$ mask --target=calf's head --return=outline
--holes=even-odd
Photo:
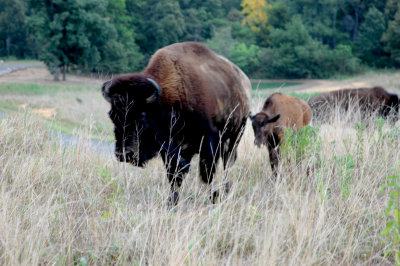
[[[249,116],[252,122],[252,125],[255,137],[255,142],[254,140],[255,145],[259,147],[262,145],[267,145],[267,142],[268,136],[272,134],[274,125],[273,123],[277,121],[280,117],[280,114],[271,117],[267,115],[267,114],[263,112],[260,112],[255,115],[254,116],[250,114]]]
[[[157,151],[154,147],[155,138],[154,127],[152,127],[152,119],[148,115],[156,110],[160,100],[161,90],[159,86],[154,80],[145,77],[139,74],[121,75],[103,83],[102,92],[103,96],[111,105],[111,109],[109,112],[109,116],[114,125],[115,141],[115,156],[122,162],[127,162],[139,166],[143,166],[145,162],[155,156]]]

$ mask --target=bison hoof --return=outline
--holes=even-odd
[[[215,190],[215,191],[211,193],[210,197],[213,204],[216,204],[220,195],[219,190]]]
[[[175,191],[171,193],[168,200],[168,206],[169,206],[173,207],[177,205],[179,200],[179,193],[176,191]]]

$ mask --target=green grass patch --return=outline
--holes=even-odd
[[[321,93],[319,92],[313,92],[309,93],[305,92],[288,92],[287,94],[297,98],[299,98],[307,102],[310,98],[315,96]]]
[[[82,124],[65,119],[61,119],[56,116],[55,120],[51,119],[42,118],[47,126],[55,131],[71,135],[76,135],[76,130],[85,127]],[[113,135],[104,134],[105,129],[101,125],[97,125],[91,129],[91,139],[102,141],[111,142],[115,140]],[[0,100],[0,113],[10,114],[18,112],[25,112],[25,110],[20,107],[18,103],[5,101],[1,102]]]
[[[0,102],[0,112],[4,112],[5,113],[18,111],[19,109],[18,105],[15,103],[10,102],[6,101],[4,102]]]
[[[79,123],[67,120],[61,119],[56,119],[54,120],[48,120],[46,124],[49,127],[57,132],[60,132],[66,134],[75,136],[76,134],[77,136],[77,129],[83,129],[84,127],[85,126]],[[91,135],[90,139],[101,141],[109,142],[113,142],[114,140],[114,136],[112,135],[106,135],[104,134],[104,130],[100,125],[93,127],[91,131]]]
[[[300,85],[303,83],[289,82],[274,82],[256,81],[252,81],[252,89],[254,90],[259,89],[257,90],[270,89],[287,87],[291,86]]]
[[[68,91],[79,91],[96,90],[92,87],[77,87],[71,86],[49,85],[27,84],[16,84],[10,83],[8,84],[0,84],[0,94],[14,94],[37,95],[49,95],[53,96],[57,93],[63,91],[63,92]]]
[[[314,92],[310,93],[304,92],[289,92],[284,94],[290,95],[294,97],[299,98],[307,102],[310,98],[314,96],[319,94],[321,92]],[[275,93],[272,91],[254,91],[253,90],[252,95],[254,98],[267,98],[273,93]]]

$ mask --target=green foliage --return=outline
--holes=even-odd
[[[350,47],[343,45],[339,45],[333,50],[320,42],[312,39],[300,17],[296,16],[291,22],[286,25],[285,29],[272,29],[270,37],[272,48],[266,49],[260,53],[260,63],[263,72],[270,73],[270,77],[312,78],[321,78],[328,77],[334,74],[343,73],[354,73],[358,71],[359,65],[358,61],[353,55]]]
[[[385,50],[389,53],[390,53],[392,60],[397,64],[395,65],[400,66],[400,1],[397,5],[395,14],[394,15],[393,19],[388,22],[388,26],[387,31],[383,34],[382,39],[385,45]]]
[[[150,57],[157,49],[176,42],[189,41],[204,42],[218,53],[237,63],[250,77],[269,78],[323,78],[341,75],[350,75],[359,71],[360,60],[353,54],[353,50],[364,64],[374,67],[400,67],[400,52],[399,37],[400,19],[399,2],[395,0],[334,0],[322,1],[296,0],[290,1],[282,0],[266,1],[267,5],[253,10],[260,20],[259,31],[252,31],[250,27],[240,22],[245,18],[242,13],[241,0],[208,0],[204,1],[172,0],[50,0],[46,1],[32,0],[5,0],[0,2],[0,53],[4,56],[30,57],[43,60],[52,72],[59,67],[66,67],[67,71],[76,70],[86,72],[120,73],[137,71],[143,68]]]
[[[315,96],[319,94],[321,92],[313,92],[309,93],[305,92],[289,92],[288,94],[294,97],[299,98],[305,101],[305,102],[309,102],[308,101],[310,98]]]
[[[385,29],[386,25],[384,14],[374,7],[371,7],[366,15],[364,22],[360,25],[360,33],[358,41],[359,47],[358,51],[360,56],[362,60],[372,66],[379,66],[381,67],[387,65],[388,58],[383,49],[381,42],[382,35]]]
[[[137,53],[137,49],[134,44],[133,33],[128,24],[123,0],[97,0],[93,1],[85,0],[73,0],[69,1],[53,0],[48,4],[31,0],[30,6],[33,13],[32,18],[33,23],[30,27],[31,35],[40,35],[35,47],[40,47],[39,56],[51,70],[57,67],[74,66],[81,70],[88,71],[117,72],[122,72],[137,68],[142,56]]]
[[[357,141],[356,143],[357,147],[356,152],[357,150],[357,162],[359,162],[363,160],[364,148],[364,133],[366,128],[364,124],[362,123],[356,123],[356,128],[357,134],[356,132]]]
[[[25,13],[26,7],[24,3],[20,0],[2,0],[0,3],[0,42],[6,44],[2,47],[0,44],[0,51],[3,56],[9,56],[12,54],[20,57],[24,57],[24,49],[26,25],[26,18]]]
[[[123,193],[124,187],[121,183],[119,178],[113,178],[110,171],[105,169],[98,168],[94,171],[109,185],[110,189],[110,190],[107,194],[107,201],[118,210],[122,212],[124,212],[126,208],[126,207],[125,203],[121,202],[123,201],[125,197]],[[104,218],[108,217],[112,215],[112,210],[108,212],[103,213],[101,217]]]
[[[387,177],[388,184],[381,186],[380,190],[383,192],[388,190],[389,194],[389,199],[384,215],[386,218],[386,225],[385,229],[381,231],[381,235],[385,238],[388,243],[388,249],[385,253],[385,257],[389,255],[394,255],[396,265],[400,265],[400,176],[398,168],[396,169],[392,169],[393,175]]]
[[[260,50],[259,46],[253,45],[248,46],[244,43],[236,43],[232,52],[231,59],[232,61],[246,73],[250,75],[255,72],[258,68],[259,66],[258,53]]]
[[[250,31],[248,27],[239,22],[234,22],[233,24],[232,22],[231,34],[233,38],[239,42],[244,43],[248,45],[252,45],[255,44],[256,40],[256,36],[255,32],[251,31]]]
[[[340,181],[340,185],[342,193],[342,198],[343,200],[347,200],[350,195],[351,191],[352,177],[356,164],[356,162],[354,158],[351,154],[347,154],[343,156],[334,156],[335,161],[337,166],[338,176]]]
[[[297,161],[303,160],[309,157],[313,152],[321,150],[321,141],[318,137],[319,128],[307,125],[295,132],[292,128],[288,128],[284,130],[284,135],[283,140],[281,146],[282,155],[290,159]]]
[[[228,27],[219,27],[221,28],[216,28],[212,38],[208,40],[205,44],[211,49],[217,53],[229,58],[231,57],[233,49],[234,49],[234,41],[231,34],[231,29]]]

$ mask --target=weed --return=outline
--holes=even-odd
[[[318,135],[319,128],[308,125],[295,132],[291,127],[284,130],[284,136],[282,146],[281,144],[282,154],[286,157],[290,157],[294,156],[296,158],[291,158],[297,161],[302,160],[308,157],[315,151],[320,151],[321,147],[321,140],[317,137]]]
[[[398,169],[391,169],[395,173],[387,178],[389,183],[380,187],[381,191],[389,190],[389,199],[384,215],[387,219],[386,220],[386,225],[385,230],[381,231],[381,235],[385,237],[389,244],[388,249],[385,254],[385,257],[390,254],[394,255],[396,265],[400,265],[400,174],[398,173]]]
[[[364,147],[364,139],[365,125],[362,123],[357,123],[355,124],[357,133],[356,134],[357,140],[356,144],[357,148],[356,147],[357,156],[357,160],[358,164],[363,161]]]
[[[120,178],[115,178],[111,177],[111,171],[105,169],[97,168],[96,173],[100,175],[102,179],[106,181],[109,186],[111,187],[111,191],[107,194],[107,201],[111,203],[114,206],[121,212],[125,212],[126,208],[126,205],[121,201],[123,201],[125,197],[123,193],[124,187],[120,181]],[[112,212],[106,212],[100,217],[105,218],[112,215]]]
[[[348,155],[340,156],[334,156],[334,158],[338,167],[338,174],[340,178],[340,186],[342,193],[342,199],[346,201],[349,197],[351,192],[351,188],[353,173],[356,165],[354,157],[350,154],[346,154]]]

